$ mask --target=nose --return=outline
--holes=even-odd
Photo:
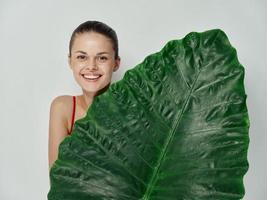
[[[90,58],[87,64],[87,68],[91,70],[96,69],[97,69],[97,66],[96,59],[94,58],[91,59]]]

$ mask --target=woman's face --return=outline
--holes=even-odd
[[[84,33],[76,34],[71,50],[71,56],[69,56],[69,64],[73,72],[76,82],[81,86],[83,90],[87,92],[95,95],[98,91],[108,85],[111,81],[113,71],[116,71],[119,67],[120,61],[120,57],[115,61],[115,52],[113,48],[111,40],[107,37],[101,34],[94,32],[86,32]]]

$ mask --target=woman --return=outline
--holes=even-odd
[[[73,96],[65,95],[56,97],[52,102],[50,108],[49,131],[49,151],[48,155],[49,161],[49,170],[57,158],[59,145],[66,136],[71,133],[75,121],[81,118],[85,117],[88,109],[93,101],[94,97],[102,93],[107,90],[110,84],[113,72],[118,70],[120,63],[120,58],[118,54],[118,39],[115,31],[107,25],[98,21],[87,21],[77,27],[72,34],[69,45],[69,53],[68,57],[69,65],[76,81],[82,87],[82,94],[78,96]]]

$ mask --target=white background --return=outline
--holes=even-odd
[[[0,108],[1,112],[0,121],[1,125],[0,140],[0,200],[45,200],[49,190],[48,167],[48,129],[49,109],[52,99],[59,95],[79,95],[81,91],[74,79],[67,63],[68,44],[71,33],[80,23],[89,20],[100,20],[114,28],[119,38],[119,52],[122,59],[121,67],[113,76],[112,82],[121,79],[126,70],[142,62],[146,56],[160,50],[170,39],[181,39],[188,33],[192,31],[201,32],[210,29],[219,28],[225,31],[231,43],[237,50],[239,60],[245,68],[245,83],[250,120],[250,143],[248,156],[250,165],[249,170],[244,179],[246,191],[245,200],[267,200],[267,177],[266,173],[267,165],[266,148],[267,138],[266,108],[267,98],[266,80],[267,72],[266,68],[267,22],[267,0],[204,0],[200,1],[186,0],[166,0],[162,1],[150,0],[138,0],[130,1],[120,0],[98,1],[82,0],[48,0],[44,1],[30,0],[19,1],[5,0],[0,0],[0,77],[1,101]]]

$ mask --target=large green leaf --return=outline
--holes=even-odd
[[[244,69],[238,60],[235,48],[232,47],[223,31],[216,29],[200,33],[191,32],[182,39],[169,41],[162,50],[146,57],[142,63],[127,71],[122,80],[113,83],[106,92],[96,97],[85,117],[76,121],[71,136],[67,136],[59,146],[59,156],[50,171],[51,188],[48,194],[48,200],[201,200],[232,200],[241,199],[244,195],[243,177],[248,169],[247,153],[249,141],[248,133],[249,121],[246,104],[246,95],[244,89]]]

